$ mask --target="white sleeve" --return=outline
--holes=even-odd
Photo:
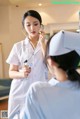
[[[23,119],[45,119],[40,108],[38,101],[37,96],[33,88],[34,87],[30,87],[27,93],[26,100],[25,104],[24,111]]]
[[[17,48],[16,45],[14,45],[6,61],[9,65],[10,64],[19,65],[19,61]]]

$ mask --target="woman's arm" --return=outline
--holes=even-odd
[[[42,32],[41,31],[39,41],[41,45],[43,56],[44,57],[45,57],[45,53],[46,49],[47,40],[45,40],[45,34],[46,33]]]
[[[31,71],[31,68],[27,66],[24,66],[20,72],[19,70],[19,66],[17,65],[10,65],[9,70],[9,77],[12,78],[17,78],[15,79],[23,78],[27,78],[27,77]]]

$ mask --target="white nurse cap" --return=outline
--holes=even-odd
[[[80,33],[71,32],[67,31],[61,31],[59,32],[55,35],[53,36],[50,42],[49,49],[49,56],[56,56],[68,53],[74,50],[79,54],[80,57]]]

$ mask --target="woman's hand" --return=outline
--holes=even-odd
[[[39,42],[41,43],[45,42],[45,32],[44,31],[40,31],[39,34]]]
[[[27,78],[30,72],[31,72],[31,68],[27,65],[24,65],[21,71],[22,75],[23,78]]]

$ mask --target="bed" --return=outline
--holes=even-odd
[[[10,89],[11,81],[13,80],[9,79],[0,79],[0,100],[3,100],[8,98]]]

